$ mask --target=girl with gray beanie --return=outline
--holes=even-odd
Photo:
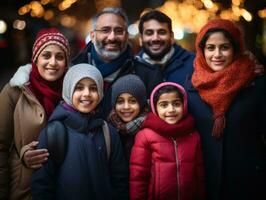
[[[98,117],[96,110],[103,96],[103,79],[98,69],[88,64],[82,63],[71,67],[66,74],[63,83],[63,89],[62,96],[64,101],[57,107],[49,120],[48,124],[40,134],[39,143],[39,148],[49,148],[47,136],[49,131],[54,130],[53,134],[58,136],[63,135],[56,132],[59,128],[58,122],[64,125],[67,141],[65,145],[66,149],[63,161],[59,165],[56,159],[53,159],[53,154],[50,155],[47,162],[38,170],[34,172],[32,180],[32,188],[33,199],[60,199],[58,200],[77,199],[81,200],[90,199],[100,200],[105,199],[128,199],[128,169],[123,154],[122,146],[119,137],[114,128],[108,126],[109,132],[111,152],[109,157],[107,147],[107,143],[102,128],[105,121]],[[56,152],[62,152],[62,138],[58,143]]]
[[[147,104],[146,89],[144,84],[138,76],[131,74],[122,77],[117,80],[112,86],[112,106],[113,108],[109,115],[109,120],[112,124],[117,130],[120,135],[125,156],[127,161],[129,162],[131,149],[133,145],[135,136],[141,126],[143,121],[144,121],[147,110]]]

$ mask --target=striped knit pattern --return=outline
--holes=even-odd
[[[35,64],[39,55],[45,47],[51,44],[53,44],[57,45],[61,47],[65,53],[67,60],[67,64],[69,63],[70,49],[69,43],[65,36],[58,31],[58,30],[54,28],[49,28],[51,29],[45,29],[39,32],[39,33],[33,46],[32,62]]]

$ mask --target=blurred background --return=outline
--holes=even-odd
[[[11,77],[18,67],[30,62],[33,43],[37,32],[42,28],[49,27],[56,27],[60,29],[69,40],[71,45],[71,57],[73,58],[86,44],[90,39],[88,35],[91,30],[91,17],[97,12],[106,7],[122,7],[126,12],[129,18],[130,24],[128,29],[130,36],[130,43],[137,54],[139,49],[138,38],[138,18],[145,12],[151,9],[157,9],[167,14],[172,20],[176,42],[188,50],[194,51],[194,43],[196,34],[205,23],[210,19],[218,17],[235,21],[244,30],[246,47],[256,56],[260,63],[266,66],[266,0],[33,0],[4,0],[0,2],[0,90]]]

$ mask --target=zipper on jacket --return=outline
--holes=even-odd
[[[179,168],[178,153],[178,146],[176,141],[173,137],[172,139],[174,144],[175,158],[177,170],[177,175],[176,173],[177,178],[178,190],[178,200],[181,200],[180,195],[181,192],[180,189],[179,172]]]

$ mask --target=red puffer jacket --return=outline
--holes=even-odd
[[[149,113],[143,125],[143,129],[136,135],[135,142],[131,152],[130,169],[130,196],[131,200],[183,200],[188,200],[205,199],[205,194],[204,173],[201,148],[200,143],[200,138],[198,133],[194,127],[194,119],[189,115],[177,124],[172,126],[168,124],[153,113]]]

